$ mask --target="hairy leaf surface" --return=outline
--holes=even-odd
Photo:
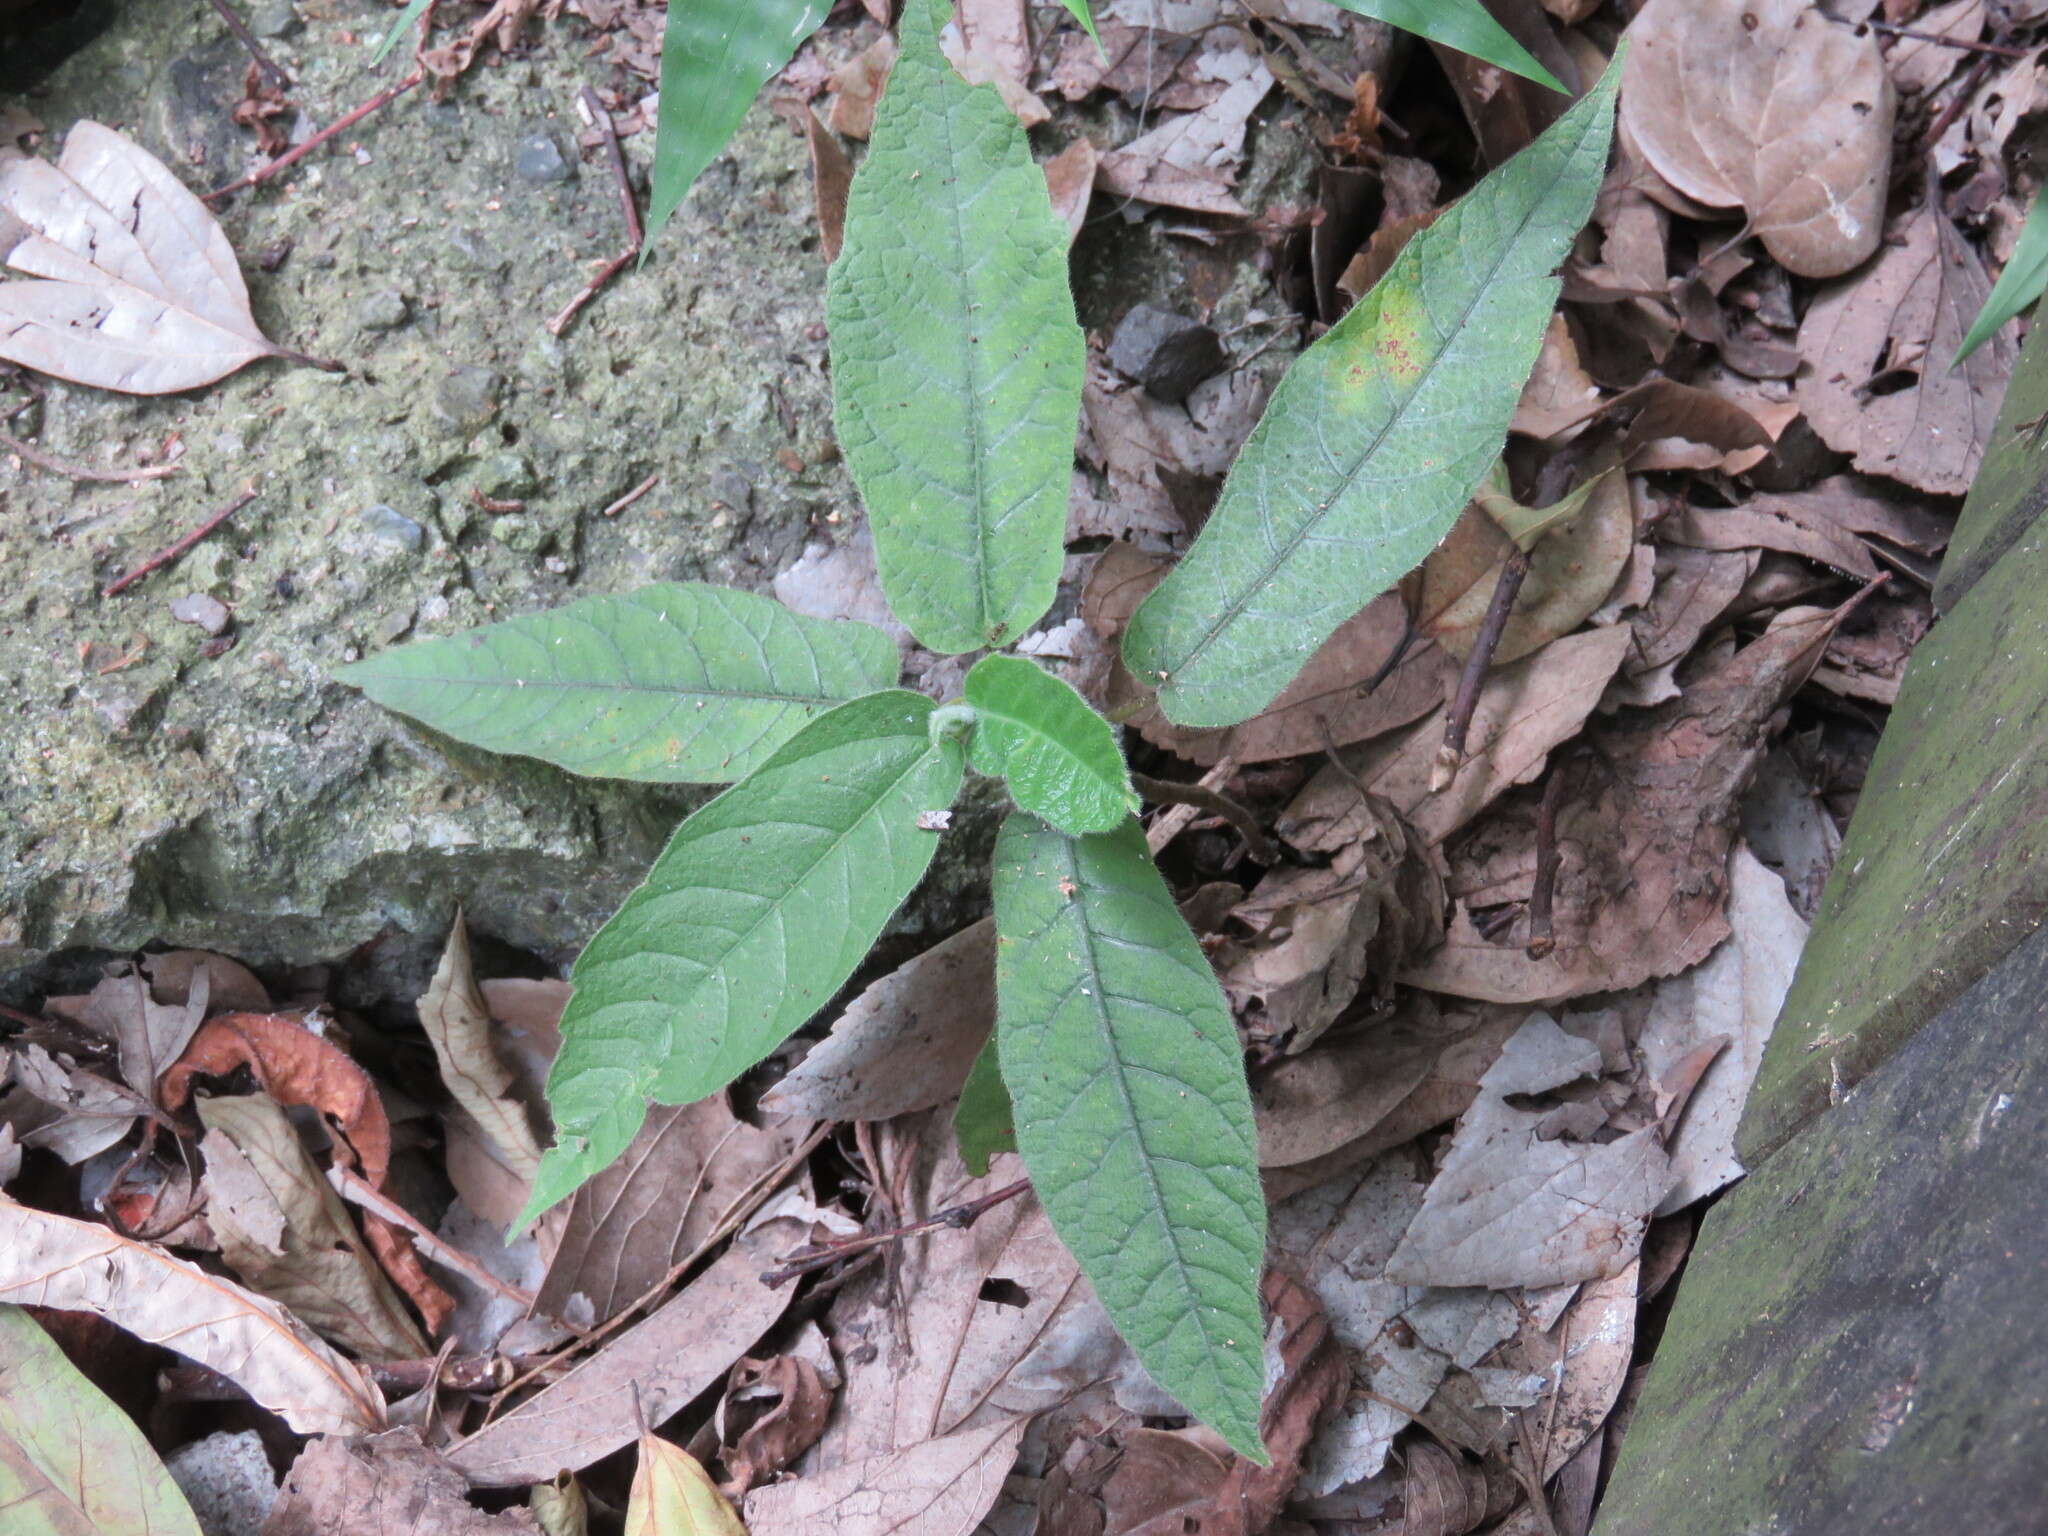
[[[600,595],[449,636],[412,642],[344,668],[336,674],[378,703],[457,739],[490,750],[533,756],[585,776],[664,782],[726,782],[745,776],[808,720],[836,705],[893,684],[900,666],[895,644],[884,632],[862,623],[799,616],[768,597],[699,583],[656,583],[628,596]]]
[[[1560,92],[1566,88],[1484,9],[1479,0],[1333,0],[1339,7],[1379,20],[1427,40],[1467,54]]]
[[[1111,833],[1072,839],[1021,813],[1006,821],[996,849],[993,886],[997,933],[998,1050],[1014,1110],[1017,1143],[1040,1199],[1122,1334],[1159,1385],[1246,1455],[1264,1460],[1258,1427],[1263,1378],[1259,1285],[1266,1226],[1249,1093],[1234,1023],[1210,965],[1154,865],[1135,819]]]
[[[1060,571],[1085,351],[1067,276],[1068,230],[1056,215],[1023,129],[992,88],[966,86],[939,52],[938,29],[953,10],[948,0],[909,0],[901,25],[902,50],[878,109],[869,152],[852,184],[841,257],[831,270],[828,296],[837,434],[870,515],[883,588],[897,616],[933,651],[960,652],[1014,640],[1051,605]]]
[[[655,164],[646,228],[649,247],[701,173],[723,149],[764,83],[787,63],[830,11],[830,0],[691,0],[669,6],[662,51]]]
[[[929,731],[932,700],[893,689],[840,706],[806,726],[753,773],[686,819],[640,885],[584,949],[572,972],[573,992],[559,1024],[563,1043],[547,1085],[557,1141],[545,1154],[521,1227],[623,1153],[644,1120],[649,1099],[682,1105],[716,1091],[763,1057],[824,1004],[847,979],[931,862],[938,838],[919,819],[952,804],[965,770],[959,742]]]
[[[1134,675],[1159,689],[1163,712],[1182,726],[1227,727],[1270,705],[1333,630],[1421,560],[1445,535],[1498,453],[1561,287],[1555,270],[1589,212],[1607,161],[1619,61],[1600,83],[1525,151],[1490,175],[1404,249],[1384,278],[1285,376],[1231,472],[1214,512],[1185,559],[1138,609],[1125,636],[1125,658]]]
[[[974,1177],[986,1177],[991,1159],[997,1153],[1016,1150],[1016,1135],[1010,1097],[1001,1077],[996,1041],[992,1035],[975,1059],[959,1096],[952,1122],[961,1161]]]
[[[967,675],[963,694],[976,713],[972,758],[978,772],[1005,779],[1018,807],[1071,834],[1110,831],[1139,807],[1114,729],[1069,685],[1026,658],[1000,654],[983,657]]]

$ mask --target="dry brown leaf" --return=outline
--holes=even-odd
[[[1192,530],[1183,499],[1175,488],[1190,481],[1220,483],[1264,406],[1267,392],[1264,376],[1254,371],[1224,372],[1200,384],[1183,403],[1168,403],[1119,378],[1098,355],[1091,360],[1084,387],[1081,457],[1104,471],[1109,501],[1098,517],[1077,517],[1074,532],[1138,539],[1159,553]]]
[[[373,1082],[343,1051],[287,1015],[230,1012],[209,1021],[199,1030],[182,1056],[161,1079],[162,1103],[172,1110],[184,1106],[196,1076],[223,1076],[246,1065],[263,1091],[279,1105],[308,1105],[326,1116],[338,1134],[338,1147],[348,1154],[367,1183],[381,1190],[390,1164],[391,1127]],[[407,1232],[373,1213],[363,1213],[364,1232],[386,1272],[419,1309],[431,1334],[437,1335],[454,1309],[454,1299],[427,1275]]]
[[[1242,217],[1248,212],[1230,191],[1250,117],[1274,84],[1274,74],[1253,54],[1241,54],[1242,68],[1223,93],[1202,110],[1171,118],[1121,148],[1103,152],[1098,161],[1097,186],[1109,195],[1211,214]]]
[[[833,97],[826,123],[833,132],[858,140],[865,140],[871,135],[876,107],[898,53],[898,45],[894,35],[885,31],[872,45],[837,70],[832,77]]]
[[[1714,207],[1741,207],[1773,256],[1790,271],[1806,277],[1832,277],[1858,266],[1879,244],[1889,171],[1895,98],[1875,36],[1838,24],[1806,0],[1649,0],[1630,25],[1620,115],[1651,165],[1678,190]]]
[[[751,1536],[808,1536],[825,1529],[837,1536],[972,1536],[1001,1492],[1031,1418],[1019,1414],[845,1464],[828,1471],[755,1490],[744,1502],[744,1521]]]
[[[1078,237],[1089,210],[1100,155],[1091,140],[1078,136],[1063,150],[1044,165],[1051,201],[1055,214],[1068,228],[1070,242]]]
[[[261,357],[284,355],[256,326],[235,254],[211,214],[160,162],[123,135],[94,121],[74,125],[56,165],[29,157],[0,159],[0,213],[10,214],[30,231],[0,258],[32,280],[0,283],[0,357],[73,382],[138,394],[163,394],[206,385]]]
[[[1548,1354],[1529,1363],[1551,1373],[1551,1392],[1540,1408],[1544,1436],[1543,1477],[1554,1478],[1577,1451],[1601,1430],[1619,1397],[1633,1358],[1641,1262],[1637,1259],[1610,1276],[1584,1285],[1551,1332]]]
[[[1768,549],[1796,555],[1864,581],[1874,579],[1880,571],[1868,548],[1848,530],[1808,515],[1809,504],[1794,497],[1762,497],[1732,508],[1707,508],[1686,504],[1660,525],[1660,532],[1670,543],[1705,550]]]
[[[131,1090],[58,1057],[39,1044],[28,1043],[12,1049],[9,1059],[17,1093],[34,1103],[9,1099],[7,1118],[25,1146],[49,1150],[74,1167],[124,1139],[138,1116],[148,1113],[151,1105]]]
[[[1099,90],[1115,91],[1134,107],[1150,102],[1177,110],[1189,106],[1183,97],[1168,98],[1168,92],[1182,66],[1202,39],[1153,26],[1131,24],[1111,17],[1098,5],[1096,9],[1100,45],[1077,29],[1061,34],[1060,46],[1045,77],[1044,88],[1057,92],[1068,102],[1079,102]]]
[[[1582,364],[1578,349],[1563,315],[1554,315],[1547,326],[1536,364],[1518,402],[1511,429],[1518,434],[1546,440],[1567,440],[1592,419],[1602,399],[1599,388]]]
[[[812,172],[814,199],[820,234],[820,248],[828,266],[837,261],[843,242],[847,203],[853,175],[853,163],[839,140],[811,109],[804,109],[804,119]]]
[[[260,1536],[497,1536],[542,1530],[529,1510],[512,1509],[490,1514],[466,1502],[466,1480],[440,1455],[424,1446],[415,1430],[404,1428],[359,1439],[316,1438],[292,1465]]]
[[[1817,295],[1800,327],[1799,346],[1811,365],[1797,380],[1797,399],[1815,432],[1836,451],[1852,455],[1855,468],[1938,494],[1962,494],[1969,489],[1985,453],[2016,353],[2009,328],[2003,328],[1959,366],[1952,366],[1963,336],[1991,289],[1979,256],[1938,207],[1925,202],[1894,222],[1891,243],[1872,268]]]
[[[722,1490],[733,1499],[790,1466],[822,1436],[833,1395],[817,1365],[799,1356],[786,1354],[763,1360],[743,1359],[733,1368],[720,1418],[726,1447],[721,1456],[730,1474]],[[735,1423],[743,1419],[746,1426],[734,1433]]]
[[[797,1119],[762,1129],[736,1118],[721,1094],[684,1106],[654,1105],[626,1152],[578,1189],[567,1206],[559,1245],[538,1292],[538,1310],[554,1316],[568,1316],[571,1296],[586,1296],[600,1322],[637,1299],[698,1247],[744,1190],[785,1161],[809,1130],[808,1123]]]
[[[297,1433],[365,1433],[382,1427],[383,1397],[364,1371],[297,1326],[279,1306],[149,1245],[125,1239],[100,1226],[39,1211],[0,1197],[0,1302],[95,1313],[140,1338],[164,1345],[232,1379],[258,1403],[278,1413]]]
[[[1458,1287],[1546,1286],[1604,1278],[1626,1266],[1637,1253],[1650,1216],[1670,1185],[1670,1170],[1656,1125],[1648,1126],[1610,1142],[1543,1138],[1544,1113],[1511,1105],[1509,1097],[1542,1093],[1600,1068],[1599,1052],[1565,1034],[1547,1014],[1532,1013],[1481,1082],[1478,1099],[1459,1123],[1441,1169],[1385,1268],[1386,1278],[1400,1284]]]
[[[684,1289],[651,1314],[607,1340],[596,1353],[450,1450],[448,1459],[477,1486],[504,1487],[546,1481],[563,1469],[578,1470],[634,1441],[641,1421],[660,1422],[721,1378],[779,1318],[792,1299],[792,1288],[770,1289],[759,1278],[790,1240],[790,1223],[776,1221],[751,1230]]]
[[[1679,697],[1652,710],[1624,712],[1588,732],[1597,760],[1576,764],[1557,816],[1555,948],[1540,960],[1526,955],[1521,921],[1489,938],[1473,923],[1472,908],[1525,901],[1534,881],[1536,808],[1526,795],[1476,828],[1452,857],[1453,894],[1462,898],[1443,948],[1400,979],[1432,990],[1489,1001],[1531,1003],[1629,987],[1686,969],[1706,958],[1729,932],[1722,909],[1736,801],[1763,753],[1769,719],[1812,671],[1846,612],[1788,611],[1761,638],[1701,672]]]
[[[1276,829],[1289,842],[1307,852],[1333,852],[1370,830],[1354,779],[1387,799],[1431,845],[1441,844],[1507,789],[1536,777],[1553,748],[1576,736],[1630,649],[1632,635],[1625,625],[1613,625],[1556,640],[1537,652],[1490,674],[1473,709],[1465,760],[1450,785],[1438,793],[1429,788],[1444,729],[1442,709],[1400,735],[1343,754],[1349,775],[1326,764],[1281,815]]]
[[[434,1051],[441,1077],[452,1098],[481,1130],[501,1162],[530,1185],[540,1161],[540,1148],[524,1105],[514,1093],[514,1073],[499,1056],[489,1009],[474,978],[464,916],[458,908],[443,954],[425,994],[417,1001],[420,1021]]]
[[[247,1285],[288,1309],[294,1317],[362,1359],[417,1359],[431,1352],[359,1235],[344,1206],[277,1105],[261,1095],[202,1098],[196,1108],[205,1127],[207,1221],[226,1262]]]
[[[98,983],[90,994],[52,997],[44,1003],[47,1014],[76,1025],[118,1052],[121,1077],[142,1099],[155,1103],[158,1077],[181,1054],[210,1007],[221,1006],[212,996],[212,968],[187,969],[174,999],[159,996],[156,985],[145,985],[143,975],[124,966]]]
[[[1033,52],[1025,0],[962,0],[958,14],[958,22],[966,49],[988,58],[1021,86],[1029,83]]]
[[[157,1003],[172,1006],[186,1005],[198,972],[205,972],[209,1009],[227,1011],[268,1011],[272,1001],[262,982],[242,964],[223,955],[198,950],[180,950],[142,957],[141,966],[150,981],[152,996]]]
[[[770,1113],[836,1120],[886,1120],[934,1107],[957,1096],[994,1025],[994,920],[984,918],[918,955],[870,985],[843,1010],[829,1035],[763,1097],[762,1108]]]
[[[1365,296],[1386,273],[1410,240],[1433,223],[1443,210],[1431,209],[1405,215],[1381,225],[1347,264],[1335,283],[1335,288],[1353,304]]]

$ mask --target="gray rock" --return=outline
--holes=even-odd
[[[181,1447],[165,1458],[165,1467],[189,1503],[205,1536],[258,1536],[279,1489],[259,1434],[246,1430],[238,1433],[217,1432]]]
[[[1195,387],[1222,369],[1226,359],[1217,333],[1211,327],[1149,303],[1134,307],[1117,327],[1109,351],[1109,362],[1121,372],[1144,386],[1154,397],[1170,403],[1182,401]]]
[[[576,171],[574,162],[565,156],[555,135],[547,130],[540,130],[523,139],[514,150],[513,171],[523,181],[538,185],[561,183],[574,179]]]
[[[248,27],[257,37],[268,39],[286,39],[302,30],[303,23],[296,10],[289,0],[265,0],[253,8],[248,15]]]
[[[528,496],[539,488],[532,463],[522,454],[508,450],[491,455],[484,461],[474,482],[476,490],[486,497],[497,499],[512,499]]]
[[[171,616],[180,622],[195,625],[212,637],[223,633],[232,621],[230,612],[224,604],[210,595],[195,592],[175,599],[169,604]]]
[[[404,324],[409,314],[409,306],[404,296],[396,290],[386,289],[368,294],[358,303],[355,314],[356,328],[363,332],[379,332],[392,330]]]
[[[468,436],[490,423],[498,415],[503,378],[495,370],[471,365],[459,365],[450,371],[435,388],[432,411],[435,419],[459,435]]]
[[[417,552],[424,548],[426,535],[422,525],[387,505],[374,504],[362,510],[360,521],[373,538]]]

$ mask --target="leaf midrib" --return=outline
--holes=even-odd
[[[750,690],[724,691],[695,690],[634,683],[588,683],[550,679],[512,680],[393,672],[380,675],[365,675],[365,683],[383,686],[395,683],[446,686],[468,689],[501,689],[519,692],[546,690],[604,693],[647,694],[678,700],[700,699],[721,702],[772,703],[837,705],[852,701],[847,695],[780,694]]]
[[[961,299],[966,311],[959,329],[968,392],[969,447],[973,480],[973,506],[970,521],[978,619],[976,634],[986,638],[994,628],[995,618],[987,549],[985,437],[976,344],[970,331],[976,306],[968,293],[973,283],[967,265],[967,247],[960,179],[960,159],[954,134],[953,109],[941,96],[940,109],[945,144],[947,181],[954,194],[949,201],[950,224],[955,250],[956,271],[961,273]],[[935,70],[950,71],[951,66],[942,56],[936,61]],[[939,40],[934,26],[932,48],[939,53]],[[945,80],[936,80],[941,94],[947,89]]]
[[[1175,675],[1194,665],[1214,641],[1218,639],[1307,540],[1331,515],[1335,501],[1355,482],[1366,463],[1380,451],[1389,435],[1404,421],[1407,410],[1419,398],[1450,350],[1445,346],[1425,363],[1422,373],[1377,435],[1361,450],[1339,479],[1339,488],[1315,516],[1305,521],[1233,600],[1229,601],[1171,672]],[[1463,309],[1449,335],[1462,332],[1531,221],[1564,177],[1566,168],[1585,141],[1585,132],[1560,159],[1559,168],[1541,195],[1530,202],[1529,210],[1516,226],[1515,237],[1502,243],[1485,280],[1475,285],[1473,296]]]

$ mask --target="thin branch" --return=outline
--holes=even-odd
[[[154,571],[172,564],[241,509],[257,498],[258,492],[252,481],[237,498],[221,508],[188,533],[103,589],[101,596],[109,599]]]
[[[1557,814],[1563,795],[1564,777],[1562,761],[1553,763],[1540,805],[1536,839],[1536,870],[1528,907],[1529,933],[1524,953],[1531,961],[1549,957],[1555,946],[1553,910],[1556,880],[1561,862],[1556,833]]]
[[[1022,1179],[979,1198],[950,1207],[922,1219],[876,1232],[822,1244],[793,1254],[783,1265],[760,1275],[762,1283],[773,1288],[808,1273],[830,1267],[844,1260],[884,1246],[897,1244],[914,1235],[943,1227],[961,1229],[971,1226],[982,1214],[1030,1189],[1030,1179]]]
[[[1447,789],[1464,761],[1467,735],[1478,698],[1520,588],[1529,570],[1529,555],[1517,547],[1504,564],[1487,611],[1464,666],[1445,729],[1444,739],[1432,772],[1431,793]]]
[[[587,85],[580,90],[577,105],[582,117],[600,130],[619,194],[629,238],[627,247],[595,274],[581,291],[545,326],[550,334],[559,337],[580,310],[592,300],[614,276],[638,257],[644,243],[644,231],[613,121],[594,92]]]
[[[465,1254],[447,1244],[405,1210],[352,1171],[337,1163],[327,1170],[327,1181],[345,1198],[410,1233],[416,1245],[433,1260],[525,1309],[531,1309],[535,1301],[533,1294],[509,1285]]]
[[[1222,817],[1240,833],[1253,857],[1263,864],[1272,865],[1281,862],[1281,855],[1249,809],[1215,789],[1204,785],[1157,779],[1134,772],[1132,776],[1133,786],[1143,798],[1154,803],[1191,806]]]
[[[0,445],[26,462],[51,473],[82,481],[113,483],[136,483],[163,478],[181,472],[178,464],[150,466],[132,470],[103,470],[74,464],[51,455],[4,432],[0,432]]]
[[[236,181],[203,195],[202,201],[212,202],[270,179],[289,167],[317,147],[388,104],[421,82],[424,72],[416,69],[411,75],[378,94],[325,129],[319,131],[270,162]]]
[[[602,509],[601,515],[607,518],[614,517],[647,494],[660,481],[660,471],[655,471],[632,489]]]
[[[260,69],[269,76],[273,85],[281,88],[292,83],[292,77],[269,57],[228,0],[210,0],[214,9],[231,32],[250,54]]]

